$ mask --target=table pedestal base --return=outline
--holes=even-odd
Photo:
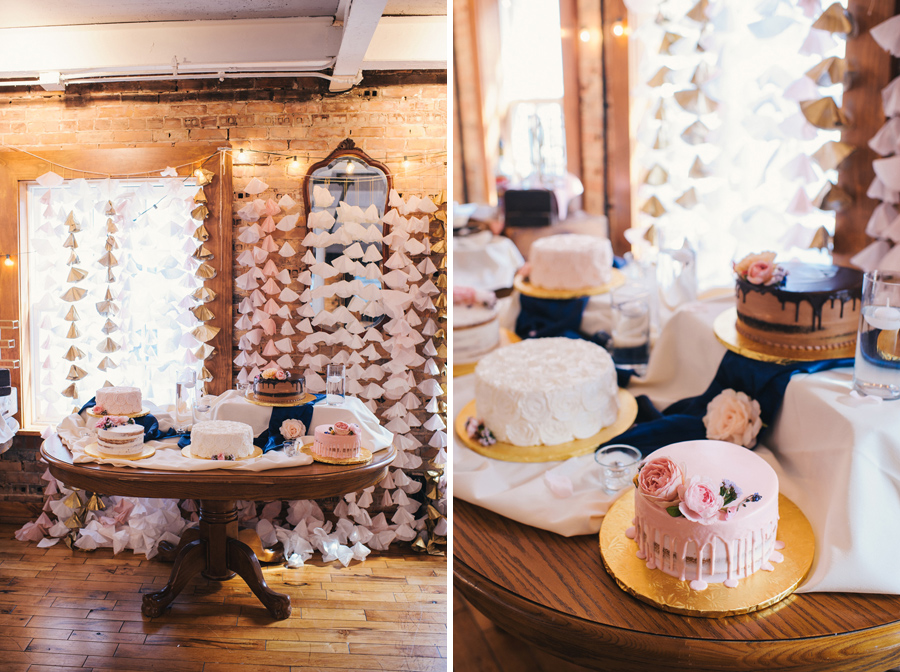
[[[291,612],[290,598],[286,595],[272,591],[264,579],[258,559],[252,549],[237,538],[238,532],[236,501],[222,501],[200,500],[200,520],[198,526],[185,531],[177,547],[167,544],[160,544],[160,556],[165,559],[174,557],[174,564],[168,583],[162,590],[144,595],[142,603],[142,615],[152,618],[160,616],[190,580],[198,573],[211,580],[223,581],[240,575],[274,618],[280,620],[288,618]]]

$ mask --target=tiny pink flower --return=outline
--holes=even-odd
[[[278,370],[276,373],[276,379],[281,381],[286,380],[287,376],[287,374],[282,370]]]

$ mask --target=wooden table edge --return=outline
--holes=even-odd
[[[626,672],[698,670],[713,672],[756,672],[762,669],[775,669],[796,672],[820,672],[831,670],[870,672],[874,670],[886,670],[900,662],[900,621],[840,633],[806,637],[759,639],[755,640],[698,638],[640,631],[595,622],[541,605],[487,579],[455,556],[453,563],[454,586],[468,601],[498,626],[510,634],[576,664],[592,667],[602,663],[605,669]],[[795,594],[790,599],[803,598]]]

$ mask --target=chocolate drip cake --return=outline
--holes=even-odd
[[[739,272],[736,283],[737,332],[746,338],[769,345],[806,350],[837,348],[850,344],[855,340],[859,320],[863,273],[858,270],[845,267],[788,262],[779,265],[784,272],[783,280],[775,284],[755,284]]]

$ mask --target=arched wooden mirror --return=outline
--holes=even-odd
[[[316,263],[311,265],[313,307],[317,314],[324,309],[333,312],[343,306],[357,315],[363,327],[375,326],[383,316],[369,288],[381,289],[381,274],[384,259],[382,238],[390,232],[381,220],[386,210],[392,179],[388,168],[356,147],[352,140],[346,139],[325,159],[311,166],[304,179],[303,193],[309,230],[319,235],[327,234],[323,247],[314,248]],[[347,292],[348,285],[338,285],[346,281],[355,291]]]

